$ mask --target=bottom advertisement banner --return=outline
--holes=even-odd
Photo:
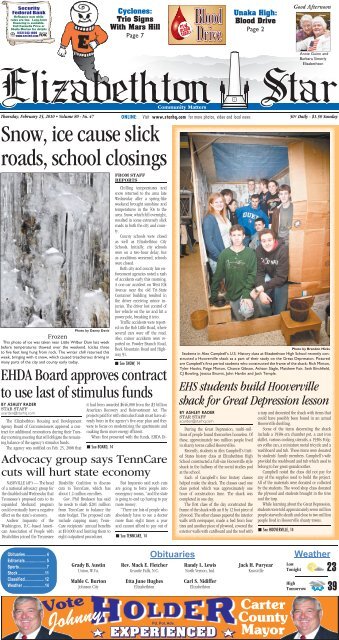
[[[316,598],[312,596],[283,597],[229,596],[166,597],[146,596],[125,597],[113,596],[23,596],[2,596],[2,640],[13,640],[17,638],[33,638],[54,640],[128,638],[229,638],[234,640],[243,639],[291,640],[298,638],[321,640],[338,640],[338,598],[328,596]]]

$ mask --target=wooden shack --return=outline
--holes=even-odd
[[[206,213],[208,196],[212,192],[218,192],[225,188],[231,188],[241,201],[247,188],[247,180],[253,177],[258,181],[263,177],[277,180],[279,184],[286,183],[290,185],[293,205],[293,222],[289,240],[289,298],[304,295],[312,295],[328,292],[330,285],[330,137],[328,132],[310,132],[295,133],[290,131],[270,133],[258,131],[247,133],[229,132],[218,129],[214,132],[190,132],[181,136],[181,144],[189,149],[191,163],[196,215],[200,242],[201,264],[204,276],[204,286],[209,319],[208,335],[211,341],[279,329],[280,325],[280,316],[274,316],[241,322],[231,321],[230,308],[217,308],[209,305],[209,282],[206,253],[201,228],[202,219]]]

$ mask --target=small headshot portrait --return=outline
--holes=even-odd
[[[71,636],[52,631],[52,632],[46,627],[42,625],[43,615],[43,606],[41,602],[37,597],[29,596],[20,596],[15,599],[13,606],[13,618],[18,630],[4,637],[3,640],[29,640],[33,639],[40,640],[72,640]]]
[[[338,640],[338,634],[321,626],[321,620],[323,613],[321,604],[317,598],[310,596],[298,596],[294,599],[292,607],[291,617],[296,628],[296,631],[283,637],[281,640],[310,640]]]
[[[304,14],[298,13],[296,15],[296,48],[298,52],[305,52],[314,53],[329,52],[331,48],[330,17],[330,13],[323,12],[321,13]]]

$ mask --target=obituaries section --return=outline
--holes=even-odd
[[[331,381],[329,370],[330,357],[329,350],[313,348],[288,352],[259,350],[252,352],[240,348],[237,352],[208,352],[199,351],[182,353],[180,364],[181,374],[178,384],[178,403],[176,437],[177,455],[176,475],[177,519],[177,535],[184,537],[196,536],[231,537],[263,536],[274,537],[316,536],[325,538],[333,535],[333,427]],[[308,372],[299,373],[306,358],[308,362]]]

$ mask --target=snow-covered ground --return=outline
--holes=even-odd
[[[109,174],[103,173],[2,173],[1,178],[1,327],[109,327]]]

